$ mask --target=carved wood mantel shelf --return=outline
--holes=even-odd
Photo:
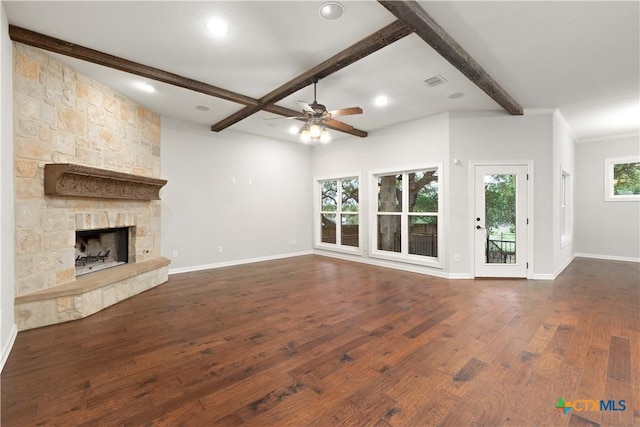
[[[44,189],[46,195],[81,197],[144,200],[160,200],[159,191],[167,182],[166,180],[112,171],[86,166],[68,163],[60,163],[58,164],[45,164]]]

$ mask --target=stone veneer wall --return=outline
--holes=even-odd
[[[160,256],[160,202],[53,197],[44,195],[44,163],[73,163],[155,178],[160,178],[160,117],[97,82],[82,75],[36,48],[14,42],[14,143],[16,243],[15,247],[16,297],[75,281],[75,229],[91,229],[127,225],[133,226],[131,234],[134,252],[129,262],[140,262]],[[46,309],[33,302],[16,306],[16,321],[20,330],[86,316],[88,311],[79,296],[71,299],[48,301]],[[134,285],[140,291],[166,281],[167,271],[165,266],[159,274],[149,274],[154,284]],[[115,302],[103,300],[90,310],[94,312]],[[129,290],[120,292],[129,296],[137,292]],[[51,304],[57,305],[52,313]]]

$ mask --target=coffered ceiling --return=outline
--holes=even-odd
[[[3,1],[9,24],[250,97],[257,100],[398,19],[376,1],[342,1],[345,11],[340,20],[323,20],[318,11],[323,2],[310,1],[116,2],[79,1],[61,2]],[[417,3],[529,114],[560,109],[579,141],[618,135],[638,134],[640,119],[640,4],[635,1],[564,1],[542,2],[426,1]],[[361,106],[365,114],[339,118],[351,126],[368,132],[444,111],[504,111],[501,107],[416,34],[411,34],[323,78],[318,85],[318,100],[330,109]],[[51,54],[77,70],[160,114],[193,122],[208,128],[245,107],[245,105],[58,54]],[[288,131],[295,120],[264,120],[281,117],[262,110],[232,125],[228,129],[292,141],[299,139]],[[278,106],[299,110],[296,100],[313,101],[313,89],[309,85],[274,103]],[[226,36],[216,38],[206,27],[211,18],[223,18],[229,27]],[[373,99],[382,93],[390,99],[386,107],[374,106]],[[424,81],[437,75],[446,83],[431,87]],[[156,92],[146,93],[137,86],[143,82],[153,85]],[[334,141],[346,135],[332,130]]]

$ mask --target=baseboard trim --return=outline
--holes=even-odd
[[[342,253],[320,250],[317,249],[312,252],[316,255],[323,256],[361,263],[384,268],[388,268],[415,273],[427,275],[447,279],[473,279],[470,275],[463,273],[453,273],[451,274],[439,271],[427,269],[418,265],[406,264],[383,260],[376,258],[370,258],[350,255]]]
[[[570,256],[567,261],[556,270],[553,275],[553,280],[557,278],[571,263],[575,258],[576,256],[575,254],[571,256]]]
[[[2,349],[2,353],[0,355],[0,373],[1,373],[11,351],[17,336],[18,331],[17,328],[17,324],[14,323],[12,327],[10,336],[5,344]]]
[[[545,280],[550,281],[555,279],[555,274],[533,274],[531,277],[532,280]]]
[[[176,268],[167,270],[169,275],[205,270],[254,263],[282,259],[313,254],[313,251],[301,251],[303,252],[298,252],[269,256],[229,261],[218,263],[209,264],[187,267]]]
[[[606,260],[614,261],[633,262],[640,263],[640,258],[629,257],[625,257],[609,255],[594,254],[580,253],[576,253],[574,257],[588,258]]]

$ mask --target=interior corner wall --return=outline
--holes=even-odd
[[[640,201],[604,201],[604,158],[640,155],[640,136],[629,137],[581,143],[576,144],[576,189],[575,248],[577,255],[608,259],[617,259],[640,262]]]
[[[162,207],[162,255],[171,259],[170,273],[196,270],[259,260],[283,257],[310,252],[312,247],[312,218],[311,149],[304,145],[226,130],[216,134],[205,126],[199,126],[163,116],[161,122],[161,160],[162,176],[169,181],[161,191]]]
[[[533,278],[550,278],[554,273],[552,229],[553,225],[551,186],[553,185],[552,154],[552,114],[513,116],[503,113],[482,112],[478,113],[451,113],[450,130],[450,159],[460,159],[460,165],[451,165],[450,188],[455,189],[452,193],[449,219],[451,232],[448,238],[452,242],[450,252],[460,254],[460,262],[452,264],[452,273],[472,271],[473,255],[471,248],[473,226],[470,214],[471,205],[469,188],[470,182],[470,161],[533,161],[533,180],[534,192],[532,199],[534,206],[533,216],[530,223],[534,226],[533,241],[534,245],[533,254],[528,256],[533,266]]]
[[[13,80],[12,76],[13,64],[13,48],[8,33],[8,22],[3,3],[0,7],[1,22],[0,27],[0,352],[0,371],[10,350],[17,331],[14,318],[14,214],[13,171]]]
[[[553,177],[552,191],[553,201],[553,261],[554,277],[558,274],[573,260],[575,253],[574,243],[575,239],[575,187],[577,183],[575,171],[575,140],[568,125],[560,112],[556,111],[553,115],[553,167],[552,171]],[[569,173],[569,188],[568,203],[569,215],[574,219],[568,223],[572,226],[570,233],[571,238],[564,242],[562,240],[562,211],[561,207],[562,197],[562,172]]]
[[[437,275],[446,275],[448,271],[449,250],[446,236],[442,255],[445,261],[443,269],[420,266],[391,261],[384,261],[369,257],[364,245],[370,242],[369,232],[371,227],[370,216],[371,173],[388,171],[392,172],[421,167],[439,162],[443,162],[442,186],[446,189],[443,194],[444,235],[448,236],[448,228],[449,196],[454,190],[448,190],[449,158],[449,114],[445,113],[416,120],[370,132],[368,138],[350,137],[336,140],[325,146],[321,145],[315,146],[313,150],[313,179],[338,178],[359,174],[361,178],[360,187],[360,225],[362,242],[360,255],[349,255],[331,251],[316,250],[317,253],[389,267]]]

